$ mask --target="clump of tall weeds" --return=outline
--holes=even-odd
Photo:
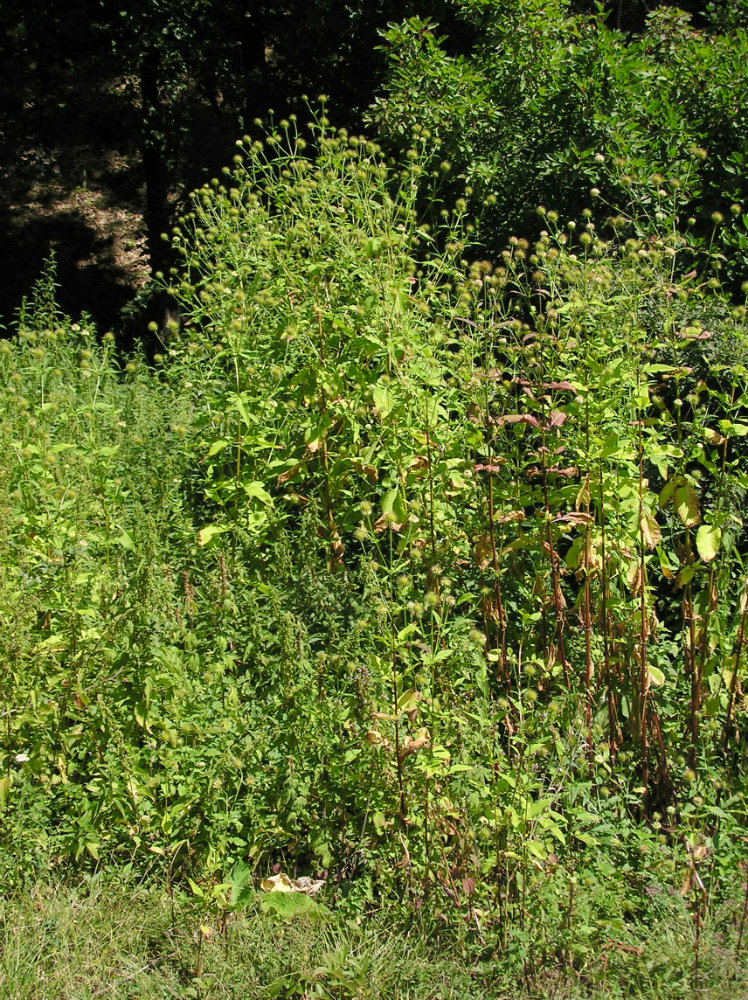
[[[240,142],[233,170],[198,192],[175,237],[184,265],[170,282],[184,321],[151,371],[131,360],[121,372],[107,344],[81,348],[64,322],[53,362],[28,316],[2,358],[4,383],[35,394],[45,426],[30,426],[9,391],[2,431],[13,456],[6,520],[26,526],[8,561],[5,602],[15,616],[3,639],[19,664],[4,688],[3,805],[20,866],[117,859],[160,870],[171,886],[189,871],[200,906],[219,908],[231,871],[321,873],[339,907],[397,905],[450,928],[466,946],[514,955],[528,975],[550,958],[594,976],[615,912],[649,920],[652,886],[678,887],[699,929],[708,899],[726,897],[741,854],[745,579],[742,567],[745,415],[745,310],[723,297],[714,263],[677,228],[677,204],[646,240],[621,210],[601,236],[586,213],[571,221],[543,211],[546,228],[534,245],[517,236],[496,261],[482,260],[460,201],[433,233],[419,221],[423,162],[416,148],[400,170],[386,164],[375,146],[315,118],[305,129],[284,121],[261,143]],[[76,387],[80,415],[72,421],[54,387]],[[65,450],[64,472],[48,461]]]

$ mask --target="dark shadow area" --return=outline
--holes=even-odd
[[[88,223],[84,213],[68,208],[32,218],[3,218],[0,222],[6,235],[0,251],[0,268],[9,279],[0,290],[0,309],[3,323],[7,325],[41,273],[45,261],[53,251],[57,259],[58,303],[64,311],[76,317],[84,311],[90,314],[102,330],[116,325],[120,311],[133,297],[132,273],[116,263],[117,256],[115,250],[119,237],[115,235],[104,235]]]
[[[24,296],[29,294],[51,252],[56,253],[59,305],[73,316],[88,312],[102,330],[116,325],[121,309],[132,299],[147,273],[142,234],[142,185],[136,147],[138,115],[128,88],[108,73],[106,66],[89,59],[78,65],[64,63],[40,74],[34,61],[17,58],[8,62],[0,79],[0,266],[5,279],[0,285],[0,324],[10,325]]]

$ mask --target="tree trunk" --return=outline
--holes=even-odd
[[[263,13],[244,12],[239,21],[239,35],[245,95],[245,113],[247,124],[255,118],[263,116],[267,110],[269,101],[266,54],[266,27]]]
[[[150,267],[152,276],[167,270],[169,263],[169,246],[162,238],[162,234],[168,233],[170,221],[168,203],[168,168],[165,146],[165,125],[159,85],[160,65],[160,54],[156,48],[150,46],[143,55],[140,66],[140,79],[142,114],[142,127],[141,144],[145,186],[145,209],[144,218],[146,226]]]

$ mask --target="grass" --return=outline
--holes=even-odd
[[[256,909],[230,918],[225,934],[207,924],[189,900],[177,896],[173,902],[163,889],[95,875],[76,887],[38,886],[0,904],[0,1000],[66,1000],[211,997],[250,1000],[265,998],[317,997],[333,1000],[507,1000],[635,998],[642,1000],[719,1000],[748,997],[748,967],[734,962],[734,908],[702,929],[698,980],[693,977],[693,924],[685,908],[676,900],[649,931],[643,926],[635,928],[637,944],[622,948],[615,942],[575,971],[573,964],[529,970],[524,982],[501,957],[480,957],[463,950],[455,941],[447,946],[425,927],[392,924],[392,914],[381,913],[349,920],[335,917],[323,923],[305,920],[278,923]],[[202,978],[195,977],[198,954],[202,954]]]

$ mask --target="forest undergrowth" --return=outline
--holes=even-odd
[[[745,991],[746,856],[745,529],[748,345],[745,306],[722,289],[721,216],[708,239],[691,240],[678,197],[703,152],[694,148],[673,177],[620,170],[606,222],[539,209],[544,229],[532,243],[517,234],[494,262],[482,259],[466,200],[438,204],[439,169],[422,134],[397,168],[368,140],[332,130],[322,112],[306,128],[282,120],[263,142],[240,141],[232,170],[197,192],[173,239],[183,262],[163,279],[182,314],[153,361],[117,353],[113,338],[58,312],[52,264],[20,314],[15,338],[0,344],[1,555],[0,872],[4,889],[0,996],[91,996],[147,996],[714,996]],[[65,962],[79,967],[75,988],[61,982]],[[54,967],[19,942],[63,956]]]

